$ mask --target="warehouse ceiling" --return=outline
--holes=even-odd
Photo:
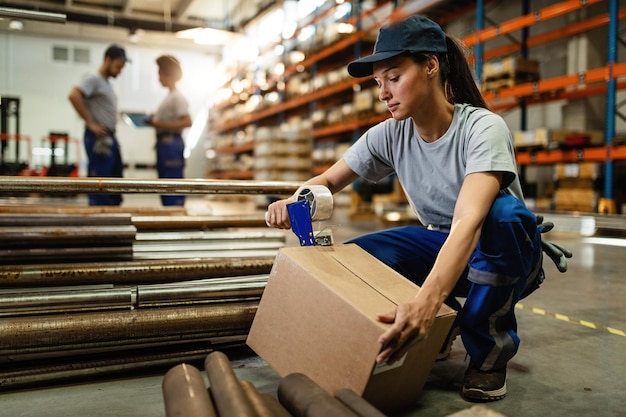
[[[109,25],[120,27],[125,27],[131,30],[140,29],[162,31],[174,31],[186,28],[201,26],[235,30],[244,26],[250,20],[275,2],[270,0],[8,0],[0,2],[0,7],[13,8],[36,12],[42,12],[61,13],[66,15],[67,22]]]
[[[177,42],[177,46],[183,46],[184,41],[177,40],[172,34],[181,30],[202,27],[213,28],[232,33],[240,32],[247,24],[277,2],[272,0],[5,0],[0,2],[0,30],[9,30],[9,20],[18,20],[9,16],[14,11],[21,11],[22,32],[72,37],[82,37],[123,42],[125,36],[132,42],[148,42],[152,44]],[[56,18],[61,17],[63,21],[53,21],[44,17],[51,17]],[[193,42],[189,40],[188,47],[194,47]],[[212,47],[201,46],[205,51]],[[219,44],[213,47],[217,51]]]
[[[48,14],[62,17],[63,21],[54,23],[40,19],[24,19],[21,30],[25,33],[35,33],[40,35],[61,36],[123,42],[127,40],[131,42],[142,42],[154,44],[176,42],[176,46],[184,46],[186,42],[175,38],[172,34],[179,31],[199,27],[207,27],[221,30],[232,34],[241,33],[248,24],[276,4],[282,4],[282,0],[74,0],[0,0],[0,30],[9,30],[10,17],[2,11],[17,10],[35,15]],[[399,4],[417,7],[435,20],[456,15],[457,8],[461,14],[476,6],[474,0],[408,0]],[[213,52],[217,53],[220,45],[213,45]],[[190,47],[197,47],[190,40],[186,45]],[[377,3],[381,0],[367,0],[371,3]],[[206,50],[211,47],[201,46]]]

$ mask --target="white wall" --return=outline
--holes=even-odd
[[[103,55],[110,42],[103,41],[23,34],[11,32],[0,32],[0,95],[13,96],[20,98],[20,133],[31,137],[33,146],[39,146],[42,139],[52,131],[68,132],[71,137],[79,139],[81,144],[80,154],[84,155],[82,145],[83,123],[72,107],[67,97],[70,90],[85,74],[96,71],[101,64]],[[212,68],[216,65],[215,55],[184,49],[178,50],[168,47],[128,44],[123,44],[132,62],[126,65],[121,75],[112,81],[118,96],[118,110],[136,110],[154,112],[168,91],[159,84],[155,59],[162,53],[174,54],[183,64],[184,75],[178,87],[189,101],[190,113],[195,123],[203,123],[207,116],[207,103],[213,88],[210,84]],[[126,125],[121,119],[118,123],[118,135],[122,148],[123,160],[132,168],[126,171],[125,176],[155,176],[154,171],[133,172],[134,164],[155,164],[154,143],[155,139],[152,128],[139,129]],[[91,63],[74,63],[71,51],[76,47],[90,49]],[[52,56],[53,46],[69,47],[70,53],[69,62],[54,62]],[[194,157],[196,164],[188,164],[186,177],[204,177],[204,169],[196,163],[203,160]],[[193,152],[204,152],[202,144],[206,129],[202,129],[198,144]],[[73,153],[68,160],[75,162],[77,157]],[[186,140],[190,140],[188,128],[184,135]],[[85,174],[83,157],[81,174]]]

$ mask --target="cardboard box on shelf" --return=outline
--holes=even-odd
[[[539,148],[554,149],[564,147],[593,146],[601,146],[604,142],[604,131],[590,130],[580,131],[556,129],[538,128],[532,130],[514,132],[514,146],[518,148],[541,147]]]
[[[600,172],[601,164],[596,162],[579,162],[575,163],[558,163],[555,168],[556,174],[555,173],[557,179],[575,178],[580,179],[596,179]]]
[[[392,311],[397,305],[411,300],[419,290],[417,286],[354,244],[326,246],[280,248],[271,272],[246,343],[281,376],[297,372],[305,374],[333,396],[339,389],[350,388],[381,410],[387,411],[405,407],[415,402],[419,395],[435,361],[438,352],[457,313],[445,305],[439,311],[427,338],[412,345],[407,354],[395,364],[376,366],[375,359],[382,347],[377,338],[391,325],[378,321],[377,314]]]

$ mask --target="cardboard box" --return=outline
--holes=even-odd
[[[342,388],[350,388],[381,410],[388,411],[405,407],[416,402],[456,315],[455,310],[443,305],[427,338],[414,344],[402,360],[392,365],[376,366],[375,359],[381,350],[378,338],[390,325],[377,321],[377,314],[393,311],[397,304],[410,301],[419,290],[417,286],[354,244],[345,245],[281,248],[278,253],[247,339],[247,344],[282,377],[295,372],[303,373],[332,395]]]

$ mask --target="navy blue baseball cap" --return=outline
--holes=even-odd
[[[373,75],[373,64],[407,52],[447,53],[446,34],[437,23],[421,15],[413,15],[399,22],[382,26],[379,31],[373,54],[356,60],[348,64],[347,70],[352,77],[363,77]]]
[[[109,46],[105,52],[105,57],[109,57],[112,59],[121,59],[127,62],[131,61],[127,58],[125,50],[121,46],[113,44]]]

